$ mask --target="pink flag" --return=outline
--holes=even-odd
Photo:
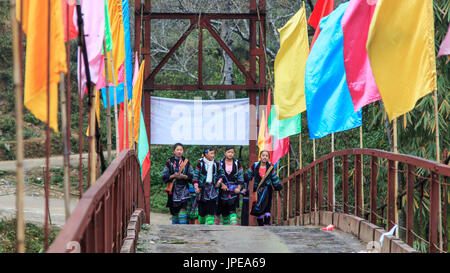
[[[81,0],[81,8],[83,16],[84,26],[84,31],[89,65],[90,75],[92,83],[96,84],[99,77],[99,71],[101,71],[102,59],[102,49],[105,32],[105,10],[104,1],[95,1]],[[87,93],[87,88],[85,67],[82,55],[81,49],[78,47],[78,80],[81,84],[80,92],[82,96]],[[75,22],[77,19],[77,15],[75,12],[74,18]]]
[[[135,66],[133,78],[133,83],[132,81],[133,86],[133,88],[135,84],[139,75],[139,63],[138,54],[136,50],[135,57]]]
[[[349,5],[342,19],[342,25],[344,37],[344,47],[343,54],[348,86],[353,102],[355,112],[359,110],[364,106],[381,99],[372,71],[366,48],[366,44],[370,25],[376,6],[377,0],[367,1],[355,0],[351,0]]]
[[[449,28],[445,38],[444,39],[440,47],[440,49],[437,57],[438,57],[446,55],[450,55],[450,25]]]

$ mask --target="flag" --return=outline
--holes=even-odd
[[[282,120],[278,120],[276,112],[275,107],[273,107],[270,112],[268,120],[269,134],[277,138],[282,139],[294,135],[301,133],[301,113],[295,116],[287,119]]]
[[[355,111],[357,111],[366,105],[381,99],[372,71],[367,53],[366,46],[367,38],[371,20],[376,6],[376,0],[371,2],[355,0],[351,0],[347,9],[342,19],[342,25],[344,40],[344,61],[348,86],[352,99]]]
[[[83,15],[83,28],[85,36],[86,47],[89,65],[90,78],[92,83],[96,84],[99,78],[99,74],[101,71],[102,57],[103,59],[102,52],[103,43],[105,32],[105,22],[104,3],[101,1],[96,1],[80,0],[81,6],[81,11]],[[83,55],[81,47],[78,47],[78,67],[77,71],[80,91],[81,96],[87,93],[87,80]],[[77,14],[75,14],[74,20],[77,20]]]
[[[76,21],[74,21],[75,6],[75,1],[67,0],[62,0],[63,22],[64,35],[64,40],[67,41],[67,29],[69,33],[69,40],[71,40],[77,38],[78,34],[78,30],[76,25]],[[69,24],[69,28],[68,30],[67,24]]]
[[[305,66],[309,51],[307,26],[305,8],[304,3],[301,9],[279,30],[280,36],[280,49],[277,54],[274,67],[275,75],[275,80],[274,97],[275,103],[278,107],[277,111],[278,117],[281,120],[293,117],[306,110],[306,106],[304,94],[305,84],[304,85]]]
[[[116,98],[117,104],[124,103],[124,66],[126,57],[125,44],[125,31],[123,23],[122,6],[121,0],[107,0],[108,10],[108,14],[109,19],[112,45],[114,69],[109,69],[109,82],[113,82],[112,77],[112,72],[114,72],[116,82],[109,87],[110,106],[114,106],[114,85],[116,88]],[[106,88],[102,88],[102,96],[105,108],[107,106],[107,101]],[[132,98],[132,93],[129,87],[130,91],[128,93],[128,99]]]
[[[409,0],[379,0],[370,26],[367,44],[367,49],[374,76],[389,119],[392,120],[399,116],[404,114],[413,109],[418,99],[437,89],[437,81],[435,51],[433,4],[432,0],[413,1]]]
[[[142,112],[141,112],[139,116],[140,116],[139,123],[139,133],[138,150],[137,154],[141,167],[141,179],[144,179],[148,172],[149,171],[151,162],[150,159],[149,145],[147,135],[144,119]]]
[[[440,47],[440,49],[437,57],[443,56],[446,55],[450,55],[450,25],[447,33]]]
[[[126,140],[124,138],[124,125],[125,113],[125,109],[124,102],[122,102],[119,106],[119,122],[118,120],[119,127],[119,152],[121,152],[124,148],[124,141],[126,141],[125,143],[125,149],[127,149],[130,147],[129,144],[129,133],[130,129],[128,126],[128,122],[125,124],[126,128]],[[128,118],[129,120],[129,115]]]
[[[266,121],[267,121],[264,110],[263,109],[261,116],[259,127],[259,131],[257,144],[259,151],[259,153],[264,150],[268,150],[265,144],[266,142]]]
[[[132,83],[132,57],[131,42],[130,27],[129,4],[128,0],[122,0],[122,14],[124,33],[125,54],[125,58],[124,75],[126,75],[126,84],[127,88],[128,98],[132,97],[133,84]]]
[[[271,163],[275,166],[281,158],[287,154],[288,154],[289,150],[289,145],[290,145],[289,141],[289,137],[285,137],[287,138],[281,139],[275,138],[273,143],[274,145],[273,149],[273,153],[271,157]]]
[[[313,38],[311,44],[311,48],[312,48],[315,42],[321,31],[319,27],[320,20],[328,15],[333,11],[334,7],[334,0],[318,0],[315,5],[314,9],[310,16],[308,20],[308,24],[314,28],[316,30]]]
[[[20,21],[22,13],[22,28],[27,37],[25,75],[24,98],[24,106],[36,117],[44,122],[48,122],[49,126],[58,132],[57,111],[58,113],[58,84],[60,80],[60,73],[67,73],[66,52],[64,41],[63,18],[61,0],[53,0],[43,3],[41,1],[27,0],[17,1],[17,17]],[[50,102],[49,108],[51,113],[48,119],[47,115],[47,103],[48,97]],[[50,23],[50,33],[47,31]],[[24,6],[20,6],[21,1]],[[46,81],[49,77],[49,83]]]
[[[353,104],[347,84],[343,54],[343,34],[341,24],[341,20],[349,2],[341,4],[334,12],[320,22],[321,33],[311,51],[307,61],[305,81],[306,85],[305,93],[306,97],[308,128],[311,139],[320,138],[329,134],[361,126],[362,122],[361,110],[355,113]]]
[[[132,112],[133,110],[134,124],[134,132],[135,142],[138,142],[139,128],[139,124],[141,109],[142,99],[143,79],[144,75],[145,59],[141,64],[139,72],[136,81],[136,83],[133,88],[133,107]],[[138,63],[137,61],[136,59],[136,63]],[[131,113],[131,108],[130,111]]]

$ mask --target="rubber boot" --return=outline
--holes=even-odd
[[[188,222],[188,218],[187,211],[185,210],[180,210],[179,216],[178,218],[179,224],[187,224]]]
[[[229,225],[230,223],[230,217],[228,216],[222,216],[222,224],[225,225]]]
[[[204,216],[200,216],[199,214],[198,219],[199,224],[203,224],[202,225],[206,223],[206,217]]]
[[[213,225],[215,224],[214,219],[214,215],[207,215],[206,220],[206,224],[209,225]]]
[[[237,214],[235,213],[231,213],[229,217],[230,217],[230,223],[232,226],[236,226],[238,225],[237,218]]]
[[[179,223],[178,219],[178,215],[172,215],[171,219],[172,217],[172,224],[178,224]]]

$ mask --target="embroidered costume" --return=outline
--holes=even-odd
[[[172,216],[172,224],[187,224],[188,219],[187,210],[186,212],[188,202],[191,197],[189,190],[189,183],[191,183],[193,177],[194,171],[190,163],[191,162],[187,162],[183,169],[181,173],[187,176],[187,179],[176,179],[172,189],[172,193],[168,193],[168,198],[166,206],[170,209],[170,212]],[[163,182],[168,183],[172,182],[173,179],[169,179],[171,175],[176,173],[180,170],[180,166],[185,162],[186,158],[182,156],[181,160],[175,157],[171,157],[166,163],[161,175]]]
[[[258,225],[270,225],[270,214],[272,202],[272,196],[273,190],[278,191],[282,191],[282,186],[276,173],[274,169],[272,169],[267,177],[263,183],[262,183],[257,192],[257,201],[253,205],[251,212],[251,214],[257,217]],[[262,167],[260,162],[256,162],[250,167],[246,173],[249,181],[254,177],[253,189],[254,193],[256,191],[260,182],[262,178],[270,167],[272,163],[267,162],[265,167]]]
[[[210,161],[203,157],[198,162],[194,174],[192,182],[198,186],[200,190],[200,195],[198,204],[198,208],[199,220],[200,224],[204,224],[206,221],[206,224],[210,225],[214,224],[214,216],[217,211],[218,199],[218,195],[219,191],[216,185],[220,177],[224,175],[223,169],[219,166],[218,162],[214,160]]]
[[[239,201],[239,195],[234,192],[239,186],[244,184],[244,179],[243,168],[238,160],[234,159],[231,164],[227,164],[225,158],[220,162],[220,166],[224,172],[223,183],[227,186],[228,190],[224,191],[225,190],[220,189],[219,199],[218,214],[222,216],[222,223],[225,225],[231,224],[232,225],[237,225],[236,203]]]

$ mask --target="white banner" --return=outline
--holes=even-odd
[[[178,142],[188,145],[249,145],[249,99],[217,100],[187,100],[152,97],[151,102],[151,144],[174,144]]]

